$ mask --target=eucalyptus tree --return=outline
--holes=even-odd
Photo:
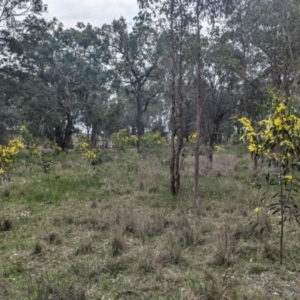
[[[248,114],[251,119],[256,119],[259,113],[267,113],[266,102],[268,91],[270,87],[276,90],[299,98],[300,93],[298,84],[300,75],[299,71],[299,61],[300,37],[298,28],[300,24],[300,8],[296,1],[292,0],[279,0],[265,1],[255,0],[253,1],[247,0],[235,1],[234,11],[226,21],[223,36],[226,40],[226,44],[232,48],[232,64],[227,66],[240,78],[240,90],[243,94],[240,101],[243,114]]]
[[[100,37],[100,29],[79,23],[76,29],[70,29],[64,30],[62,24],[55,20],[48,22],[42,19],[33,18],[27,21],[27,30],[22,37],[23,55],[21,61],[22,69],[30,76],[30,80],[35,83],[44,85],[44,101],[51,104],[51,111],[53,118],[50,122],[53,126],[54,130],[53,134],[58,145],[65,149],[72,147],[71,139],[75,126],[87,105],[87,101],[92,94],[99,92],[107,82],[106,69],[105,63],[109,60],[109,54],[106,43]]]
[[[226,13],[231,1],[207,0],[138,0],[141,11],[140,16],[152,16],[159,28],[163,27],[163,29],[167,34],[166,45],[167,43],[167,54],[169,58],[165,63],[169,61],[168,88],[171,105],[170,114],[170,128],[172,132],[171,143],[171,161],[170,166],[171,178],[170,178],[172,194],[178,194],[180,187],[180,156],[183,146],[183,135],[184,129],[183,114],[184,96],[182,91],[182,87],[184,82],[183,75],[184,57],[189,46],[187,36],[193,33],[195,36],[195,40],[193,50],[195,68],[196,88],[195,99],[196,106],[194,109],[197,115],[196,122],[197,140],[195,148],[195,159],[194,180],[195,202],[197,205],[200,201],[199,188],[199,155],[201,128],[201,110],[202,106],[201,89],[202,72],[201,43],[201,36],[202,22],[205,20],[213,23],[215,19],[222,16]]]
[[[242,95],[241,99],[243,111],[244,115],[248,113],[249,97],[249,81],[250,77],[251,61],[254,55],[254,48],[252,44],[250,39],[251,31],[249,26],[251,21],[251,17],[250,17],[253,4],[247,0],[243,1],[235,1],[234,9],[230,17],[226,23],[227,26],[226,30],[229,30],[224,35],[225,38],[230,36],[234,45],[235,50],[234,57],[237,60],[235,65],[231,65],[236,68],[235,69],[236,74],[239,76],[242,83],[241,87],[242,91]]]
[[[120,120],[125,108],[123,102],[124,94],[121,99],[121,88],[116,74],[111,70],[106,70],[108,71],[102,74],[105,77],[99,76],[99,87],[96,92],[91,93],[87,99],[86,104],[82,112],[82,116],[80,117],[80,121],[86,128],[91,145],[97,146],[99,134],[105,141],[114,132],[115,132],[122,128],[119,126]],[[103,83],[100,83],[101,79]]]
[[[180,155],[183,148],[184,124],[184,119],[183,114],[185,98],[182,87],[184,83],[184,63],[186,54],[188,50],[188,35],[190,34],[191,16],[189,5],[190,1],[173,0],[169,1],[156,1],[146,0],[144,1],[139,1],[140,8],[139,19],[152,19],[156,31],[160,33],[160,45],[163,45],[164,53],[160,61],[160,66],[165,72],[163,79],[164,87],[164,95],[168,101],[170,106],[169,127],[171,131],[171,149],[170,172],[170,186],[172,194],[178,194],[180,187]]]
[[[16,0],[12,1],[6,0],[2,0],[0,3],[0,77],[1,84],[0,86],[0,122],[2,127],[11,129],[20,123],[20,113],[16,104],[15,101],[18,97],[18,93],[20,90],[20,83],[14,79],[21,73],[16,71],[18,66],[14,58],[22,53],[22,48],[17,38],[19,33],[23,28],[22,18],[27,17],[28,18],[46,11],[47,7],[41,0]]]
[[[195,149],[195,156],[194,183],[194,198],[196,206],[200,203],[199,182],[199,160],[201,128],[201,111],[203,103],[203,100],[201,96],[201,75],[202,71],[201,48],[202,46],[201,41],[201,37],[200,33],[202,28],[201,22],[208,19],[213,25],[216,19],[222,17],[228,13],[230,9],[231,0],[194,0],[193,3],[195,5],[194,12],[194,16],[196,24],[196,47],[195,51],[197,71],[197,102],[196,109],[197,113],[196,126],[197,137]]]
[[[144,115],[147,110],[148,106],[156,95],[159,93],[159,88],[155,91],[150,91],[149,86],[150,79],[156,76],[155,72],[157,67],[158,51],[156,46],[157,32],[148,26],[147,21],[138,20],[130,31],[124,18],[122,17],[118,20],[114,20],[112,24],[103,26],[103,30],[107,39],[109,40],[111,50],[114,55],[114,59],[112,61],[115,71],[119,74],[123,81],[123,85],[128,87],[128,92],[134,96],[136,105],[136,123],[133,127],[137,127],[137,132],[138,138],[144,134],[145,128]]]
[[[43,0],[12,0],[14,1],[6,0],[2,0],[0,3],[0,22],[2,22],[6,21],[6,25],[9,27],[13,27],[14,23],[17,23],[16,17],[17,18],[21,16],[27,16],[45,11],[47,10],[47,5],[43,4]]]
[[[18,42],[17,36],[23,28],[23,23],[22,19],[25,17],[29,18],[33,16],[41,13],[47,11],[47,5],[41,0],[2,0],[0,3],[0,50],[1,54],[0,61],[0,71],[7,73],[10,73],[11,69],[13,65],[13,59],[12,53],[20,54],[22,50]]]
[[[18,83],[14,80],[8,77],[0,76],[0,85],[1,89],[0,96],[0,144],[6,142],[7,134],[7,130],[11,130],[15,129],[20,123],[20,114],[17,105],[14,105],[15,101],[18,96],[19,89],[18,88]]]
[[[299,65],[300,33],[299,34],[300,16],[300,8],[291,0],[274,0],[272,1],[263,1],[260,6],[255,8],[255,18],[252,19],[253,23],[252,24],[255,28],[256,34],[252,36],[252,42],[265,55],[267,63],[265,70],[265,74],[268,75],[273,86],[277,89],[289,95],[297,90],[298,83],[300,78]]]

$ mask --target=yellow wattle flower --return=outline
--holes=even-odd
[[[247,147],[250,152],[256,152],[258,148],[257,147],[255,144],[249,144],[248,147]]]
[[[291,175],[288,175],[284,176],[284,178],[285,180],[290,182],[294,182],[294,177]]]
[[[254,210],[255,213],[260,213],[258,212],[262,211],[263,208],[261,207],[256,207]]]

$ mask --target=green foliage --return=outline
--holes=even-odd
[[[151,132],[143,135],[140,139],[140,143],[146,147],[154,147],[158,145],[163,145],[164,141],[159,132]]]
[[[126,129],[123,129],[116,133],[113,133],[111,137],[113,143],[113,147],[119,152],[124,152],[130,147],[131,147],[135,146],[138,140],[137,136],[135,135],[129,135]]]
[[[139,144],[139,153],[142,154],[148,155],[149,154],[155,154],[160,160],[162,157],[163,147],[165,143],[163,138],[159,132],[149,132],[140,137]]]
[[[23,143],[17,139],[13,139],[8,142],[7,146],[1,146],[0,144],[0,176],[4,177],[5,171],[6,173],[13,162],[14,162],[21,149],[25,148],[24,147]]]
[[[94,149],[88,144],[90,143],[84,142],[83,142],[80,147],[82,154],[82,158],[83,158],[89,161],[92,165],[96,165],[100,163],[101,161],[101,154],[99,150],[94,148]]]
[[[300,170],[300,119],[293,101],[283,95],[277,95],[273,92],[270,92],[270,109],[269,118],[257,122],[256,126],[252,126],[251,121],[246,118],[240,118],[239,122],[243,125],[244,135],[240,138],[246,140],[248,149],[256,163],[258,158],[267,162],[269,166],[273,166],[279,169],[279,174],[277,174],[275,179],[271,177],[269,173],[266,176],[266,182],[271,186],[278,185],[278,192],[272,196],[272,199],[278,199],[278,201],[269,205],[269,209],[273,211],[273,214],[280,213],[281,218],[280,257],[280,262],[282,265],[283,237],[283,222],[294,217],[298,223],[300,221],[297,207],[296,198],[299,193],[297,188],[296,181],[300,181],[296,175]]]

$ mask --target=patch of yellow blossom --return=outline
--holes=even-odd
[[[215,148],[217,153],[221,152],[222,150],[222,148],[218,145],[216,145]]]
[[[193,133],[189,135],[189,142],[195,144],[197,140],[197,133]]]
[[[300,158],[300,119],[296,114],[296,110],[292,104],[291,99],[282,98],[282,97],[271,94],[273,98],[272,108],[268,118],[257,122],[257,127],[255,130],[250,120],[244,117],[237,120],[242,124],[244,132],[240,139],[246,141],[248,150],[254,155],[267,158],[281,163],[283,167],[288,166],[290,156],[296,157],[298,161]]]
[[[99,154],[95,149],[90,149],[90,147],[89,143],[85,142],[83,142],[80,147],[82,151],[82,158],[90,160],[92,160],[96,159]]]
[[[263,208],[261,207],[256,207],[254,210],[255,213],[257,213],[261,212]]]
[[[9,166],[14,160],[17,155],[19,154],[20,150],[24,148],[24,144],[19,140],[17,139],[13,139],[8,142],[7,146],[1,146],[0,144],[0,175],[5,173],[5,168]]]
[[[292,182],[294,182],[294,178],[293,175],[286,175],[285,177],[284,175],[284,180],[290,182],[294,183]]]
[[[84,141],[81,145],[81,149],[85,149],[89,147],[89,143],[85,142]]]
[[[289,147],[289,148],[294,150],[295,149],[295,145],[289,140],[284,140],[280,142],[279,145],[280,146],[284,146]]]
[[[151,132],[144,134],[141,138],[141,142],[146,145],[150,145],[154,146],[155,145],[159,145],[163,144],[164,141],[160,133],[158,132]]]
[[[244,117],[241,118],[237,120],[246,128],[248,132],[254,132],[254,130],[252,126],[251,122],[248,118]]]
[[[123,129],[116,133],[113,133],[112,135],[112,139],[114,147],[115,147],[119,150],[124,150],[130,146],[135,146],[138,140],[138,137],[135,135],[128,135],[127,130],[125,129]]]
[[[82,155],[82,157],[87,159],[92,160],[96,158],[97,156],[97,155],[94,150],[86,150]]]
[[[285,111],[286,109],[286,105],[282,102],[280,103],[279,103],[278,107],[277,105],[275,112],[280,114],[280,113]]]

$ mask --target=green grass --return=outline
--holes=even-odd
[[[163,158],[168,159],[168,150],[159,151],[159,158],[153,154],[138,156],[133,149],[117,158],[113,153],[107,153],[115,159],[94,167],[82,160],[76,152],[50,158],[53,163],[49,174],[43,174],[38,164],[32,164],[30,168],[21,163],[14,165],[11,182],[3,182],[0,187],[0,299],[26,299],[31,300],[54,299],[202,299],[220,299],[225,296],[229,299],[299,299],[300,232],[296,223],[286,223],[284,268],[279,268],[278,260],[279,234],[278,218],[267,213],[258,216],[253,209],[260,205],[261,191],[250,187],[249,183],[253,181],[251,161],[242,149],[225,148],[223,152],[216,154],[212,167],[202,156],[200,171],[201,206],[193,207],[193,156],[189,155],[183,162],[181,173],[182,187],[179,195],[175,197],[169,193],[169,167],[160,163]],[[258,176],[263,180],[265,170],[263,166]]]

